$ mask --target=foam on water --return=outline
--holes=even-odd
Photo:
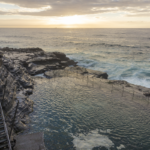
[[[125,147],[125,146],[121,144],[121,145],[116,148],[119,150],[126,148]]]
[[[74,139],[73,138],[73,143],[76,148],[76,150],[91,150],[95,147],[101,147],[99,146],[103,147],[102,146],[109,149],[110,148],[115,145],[113,143],[106,135],[103,135],[99,134],[99,130],[97,129],[95,130],[94,130],[90,132],[86,135],[82,134],[80,134],[77,136],[72,135],[72,136]]]

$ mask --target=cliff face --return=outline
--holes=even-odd
[[[18,100],[19,102],[19,106],[18,108],[14,126],[14,132],[18,132],[26,128],[26,124],[28,117],[27,118],[28,113],[32,112],[32,109],[33,103],[28,97],[29,92],[31,93],[32,89],[25,89],[25,85],[24,87],[25,84],[27,88],[29,86],[33,87],[33,82],[29,75],[28,74],[24,74],[23,76],[23,73],[18,76],[15,76],[17,75],[11,73],[3,64],[0,69],[0,83],[1,101],[2,107],[5,114],[5,116],[6,122],[8,126],[8,130],[10,130],[14,116],[15,111]],[[25,79],[26,78],[30,79],[30,83]],[[19,71],[22,72],[21,68],[20,67]],[[9,60],[8,62],[10,62]]]

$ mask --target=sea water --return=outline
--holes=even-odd
[[[150,29],[0,29],[0,47],[22,48],[29,47],[39,47],[46,51],[52,52],[53,51],[58,51],[63,52],[70,58],[78,62],[78,65],[95,70],[104,71],[108,73],[110,79],[121,80],[125,80],[129,82],[137,85],[141,85],[146,87],[150,87]]]

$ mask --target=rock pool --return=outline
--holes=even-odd
[[[39,78],[35,77],[35,81],[36,83],[33,95],[29,96],[34,102],[34,112],[30,114],[30,118],[29,129],[23,133],[30,133],[42,131],[44,132],[44,136],[45,144],[48,150],[96,150],[103,149],[118,150],[122,149],[129,150],[150,150],[150,107],[148,102],[144,101],[141,103],[135,99],[133,100],[129,100],[118,97],[113,97],[111,93],[106,93],[99,89],[86,86],[85,82],[81,80],[67,77],[53,79]]]

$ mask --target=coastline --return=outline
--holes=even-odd
[[[131,84],[125,81],[112,80],[108,80],[108,74],[104,72],[96,71],[77,66],[77,62],[75,62],[67,57],[64,53],[56,52],[50,52],[48,53],[39,48],[16,49],[10,48],[0,48],[1,55],[3,55],[2,60],[3,65],[0,70],[1,74],[1,78],[2,82],[1,86],[2,90],[6,84],[7,94],[4,98],[4,102],[3,100],[2,106],[4,110],[7,124],[9,130],[10,130],[11,122],[13,118],[15,109],[18,101],[19,101],[19,106],[15,123],[13,131],[13,135],[19,133],[27,128],[27,124],[29,119],[28,114],[33,111],[33,101],[29,99],[29,95],[33,94],[34,84],[35,84],[32,76],[43,73],[48,78],[62,77],[67,76],[72,76],[77,77],[82,79],[83,77],[93,84],[98,85],[100,82],[102,87],[107,89],[107,91],[113,92],[116,88],[116,91],[123,87],[124,93],[127,92],[132,95],[134,92],[134,96],[139,96],[144,97],[148,99],[150,96],[150,89],[145,87]]]

